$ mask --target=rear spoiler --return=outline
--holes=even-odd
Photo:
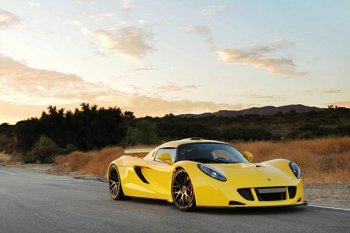
[[[145,157],[147,154],[153,150],[153,148],[144,148],[140,149],[130,149],[124,150],[124,155],[128,155],[141,158]]]

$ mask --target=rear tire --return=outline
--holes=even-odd
[[[122,200],[129,199],[129,198],[125,196],[123,192],[118,169],[115,165],[112,165],[109,170],[109,178],[108,176],[109,190],[110,194],[113,200]]]
[[[172,180],[172,184],[171,188],[172,198],[175,205],[178,208],[182,211],[192,211],[196,209],[196,203],[194,191],[192,183],[188,174],[184,169],[180,168],[174,172]]]

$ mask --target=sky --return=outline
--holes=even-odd
[[[272,0],[266,1],[254,0],[250,1],[180,0],[50,0],[0,0],[0,122],[13,123],[31,117],[38,117],[50,104],[67,109],[74,109],[84,102],[101,106],[118,106],[124,111],[133,111],[136,116],[162,116],[169,113],[175,114],[213,112],[220,110],[234,110],[271,105],[276,106],[299,104],[321,107],[332,105],[350,107],[350,1]]]

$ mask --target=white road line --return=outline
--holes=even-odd
[[[0,172],[12,175],[17,175],[15,173],[4,171],[0,171]]]
[[[333,207],[325,206],[310,204],[307,205],[309,206],[319,208],[332,209],[337,210],[350,211],[350,209],[348,208],[343,208]]]

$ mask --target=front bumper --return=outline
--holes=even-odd
[[[293,184],[283,185],[277,184],[266,186],[268,185],[253,187],[233,187],[224,183],[225,182],[218,183],[219,185],[210,187],[206,185],[194,187],[195,188],[196,202],[197,206],[218,207],[261,207],[284,206],[301,205],[305,204],[303,192],[303,184],[301,180],[298,180],[298,182]]]

